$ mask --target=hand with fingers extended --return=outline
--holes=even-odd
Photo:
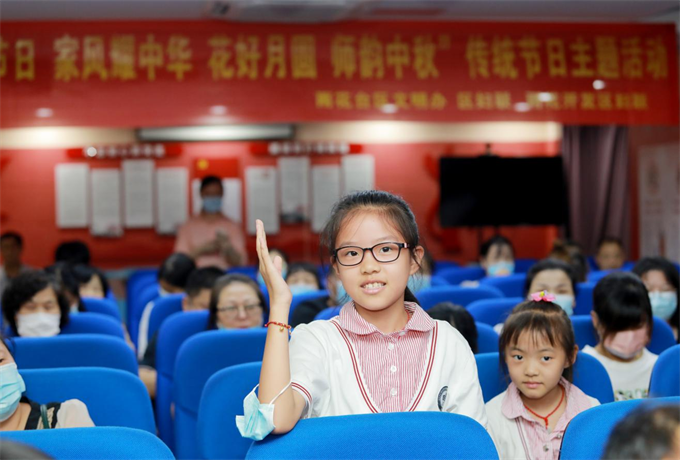
[[[259,262],[259,271],[264,281],[269,294],[270,304],[270,319],[274,319],[277,314],[285,315],[284,321],[287,322],[288,314],[292,299],[292,294],[288,285],[282,275],[282,258],[278,255],[272,260],[268,250],[263,222],[259,218],[256,222],[256,246]]]

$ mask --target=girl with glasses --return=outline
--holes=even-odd
[[[321,236],[322,244],[329,253],[331,265],[350,299],[343,307],[339,316],[329,321],[317,321],[297,327],[288,341],[288,318],[292,295],[281,274],[281,259],[269,257],[263,224],[257,221],[257,248],[261,271],[270,295],[270,317],[260,380],[259,396],[251,391],[244,403],[245,415],[236,419],[242,436],[261,440],[271,432],[282,433],[290,431],[301,418],[368,413],[414,411],[447,411],[469,416],[485,426],[487,422],[474,357],[465,339],[448,323],[431,319],[422,309],[407,285],[410,276],[419,272],[424,250],[421,245],[414,215],[403,199],[383,191],[363,191],[346,196],[336,204]]]

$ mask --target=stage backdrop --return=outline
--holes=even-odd
[[[632,24],[449,23],[445,22],[383,23],[361,22],[326,25],[233,24],[220,22],[92,22],[6,23],[2,24],[0,48],[0,127],[35,126],[162,126],[244,122],[309,121],[380,119],[435,121],[554,121],[570,124],[678,124],[678,71],[674,25]]]

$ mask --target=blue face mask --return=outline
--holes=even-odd
[[[289,287],[291,291],[292,294],[295,295],[318,290],[316,286],[305,284],[296,284],[294,285],[290,285]]]
[[[14,414],[19,404],[22,394],[26,389],[23,379],[19,373],[15,363],[11,363],[0,366],[0,422],[3,422]]]
[[[340,304],[342,304],[350,300],[350,298],[345,289],[341,281],[337,279],[336,284],[336,298],[335,300]]]
[[[425,275],[419,276],[417,275],[413,275],[409,277],[407,286],[412,293],[416,293],[424,289],[431,287],[431,275]]]
[[[669,320],[677,308],[678,304],[677,292],[670,292],[652,291],[648,293],[652,309],[653,315],[667,321]]]
[[[248,394],[244,400],[244,416],[236,416],[236,425],[242,437],[260,441],[273,431],[275,427],[273,418],[274,414],[274,402],[287,390],[290,385],[289,382],[281,391],[269,404],[261,404],[255,392],[259,385],[258,385]]]
[[[210,196],[212,197],[207,197],[203,198],[203,209],[208,213],[215,214],[221,212],[222,206],[222,197],[214,197]]]
[[[575,299],[574,296],[561,294],[554,294],[555,299],[553,302],[558,305],[566,312],[568,316],[572,316],[574,311],[573,311]]]
[[[492,277],[507,276],[513,274],[515,267],[514,262],[501,261],[490,265],[487,268],[487,276]]]

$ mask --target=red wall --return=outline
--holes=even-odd
[[[51,263],[56,246],[61,242],[72,239],[81,239],[90,246],[94,264],[107,268],[131,266],[156,265],[173,250],[173,237],[158,236],[154,230],[126,230],[124,237],[116,239],[92,237],[87,229],[61,230],[56,228],[54,181],[54,166],[60,163],[78,161],[67,158],[66,150],[2,150],[0,154],[0,231],[17,231],[25,237],[24,262],[34,266],[44,266]],[[475,260],[479,241],[477,230],[442,231],[437,224],[438,190],[437,157],[444,155],[463,156],[476,155],[485,150],[483,144],[460,143],[456,144],[372,144],[363,146],[363,152],[375,155],[376,187],[402,195],[411,205],[418,220],[424,240],[436,258],[457,260],[462,262]],[[184,166],[190,170],[196,158],[236,158],[240,160],[241,176],[246,166],[277,164],[274,158],[252,156],[249,143],[192,143],[183,145],[183,154],[179,157],[156,161],[158,166]],[[293,260],[302,259],[318,260],[318,237],[311,232],[308,225],[284,225],[279,235],[269,237],[269,247],[280,247],[289,252]],[[544,257],[558,233],[555,227],[517,227],[500,229],[502,233],[515,242],[517,257]],[[505,156],[552,156],[559,152],[559,142],[541,143],[510,143],[493,145],[494,153]],[[112,160],[92,160],[91,167],[117,167],[119,162]],[[339,158],[313,158],[312,164],[339,164]],[[251,261],[254,261],[254,238],[248,238]],[[495,233],[493,229],[484,229],[481,233],[484,239]]]

